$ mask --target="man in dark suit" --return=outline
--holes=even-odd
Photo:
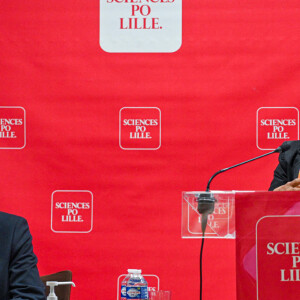
[[[279,155],[279,163],[277,167],[274,172],[274,176],[273,180],[269,189],[271,191],[300,191],[300,180],[299,176],[300,166],[300,141],[291,141],[291,147],[287,151],[283,152]]]
[[[44,287],[40,279],[36,264],[37,264],[37,258],[33,252],[32,239],[27,222],[24,218],[0,212],[0,300],[45,300]]]

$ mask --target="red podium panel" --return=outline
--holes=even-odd
[[[299,299],[300,287],[300,192],[257,192],[251,193],[236,194],[235,204],[236,210],[236,236],[237,258],[237,300],[280,300],[285,299],[294,300]]]

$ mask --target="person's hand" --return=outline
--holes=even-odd
[[[289,182],[284,185],[280,186],[273,190],[276,191],[300,191],[300,178],[298,178],[294,180]]]

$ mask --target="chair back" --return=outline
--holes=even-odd
[[[72,281],[72,272],[67,270],[68,271],[63,271],[56,273],[43,276],[40,277],[46,288],[45,292],[47,297],[49,295],[50,289],[46,284],[47,281],[60,281],[58,282]],[[58,300],[70,300],[71,286],[72,285],[61,285],[55,287],[55,293],[58,298]]]

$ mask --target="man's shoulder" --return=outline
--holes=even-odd
[[[0,225],[2,228],[5,227],[15,227],[15,226],[17,223],[26,221],[23,217],[7,213],[3,212],[0,211]]]
[[[287,162],[288,163],[292,163],[299,153],[300,156],[300,141],[298,140],[295,141],[291,141],[287,142],[284,143],[288,143],[290,144],[290,148],[286,151],[284,152],[280,155],[280,159]]]
[[[299,151],[300,149],[300,140],[298,140],[294,141],[286,142],[290,144],[290,149],[289,149],[285,152],[290,153],[295,153]]]
[[[298,149],[296,150],[300,149],[300,140],[295,140],[297,141],[291,141],[291,149]]]

